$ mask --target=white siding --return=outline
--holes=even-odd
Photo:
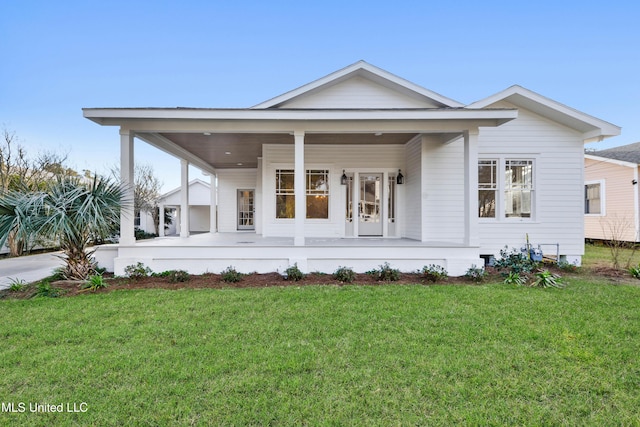
[[[405,149],[403,145],[376,145],[372,146],[352,145],[305,145],[305,164],[307,169],[328,169],[330,173],[330,183],[329,219],[306,219],[305,224],[305,236],[310,237],[340,237],[345,235],[345,209],[346,187],[339,183],[343,168],[349,171],[356,170],[372,172],[390,172],[395,173],[399,169],[404,169]],[[263,145],[263,164],[264,174],[262,203],[263,209],[262,217],[263,235],[268,236],[293,236],[293,219],[275,219],[275,169],[293,169],[294,158],[293,145]],[[403,185],[398,187],[398,204],[402,203],[403,198],[402,189]]]
[[[257,185],[257,174],[256,169],[220,169],[217,174],[218,178],[218,232],[237,232],[237,189],[255,189]],[[256,215],[260,214],[256,210]]]
[[[464,239],[464,163],[463,138],[446,145],[439,142],[431,141],[425,136],[423,144],[423,163],[424,185],[422,195],[423,217],[423,240],[433,242],[445,242],[462,243]]]
[[[352,78],[331,86],[294,99],[281,105],[280,108],[439,108],[436,104],[410,97],[362,77],[352,77]]]
[[[584,145],[579,133],[521,108],[517,119],[497,128],[481,128],[479,138],[479,157],[484,156],[523,159],[532,158],[535,162],[535,175],[534,218],[519,220],[510,219],[494,220],[482,220],[479,225],[481,254],[497,254],[505,245],[518,248],[524,245],[528,233],[531,244],[546,243],[560,243],[560,255],[582,255],[584,251],[583,156]],[[512,108],[511,104],[503,102],[489,106]]]
[[[422,240],[422,211],[420,202],[423,198],[422,183],[422,142],[421,138],[417,138],[406,145],[406,169],[405,174],[405,195],[408,202],[401,208],[404,213],[404,218],[403,237],[409,238],[417,240]]]
[[[209,206],[198,206],[190,205],[189,212],[190,218],[189,227],[191,232],[210,232],[210,210]]]

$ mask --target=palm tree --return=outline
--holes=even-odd
[[[0,195],[0,247],[11,234],[27,241],[34,236],[58,241],[63,252],[66,265],[63,274],[68,279],[85,279],[96,272],[96,263],[92,256],[95,250],[86,250],[91,241],[107,237],[117,229],[120,219],[120,209],[123,204],[129,205],[133,202],[126,199],[125,187],[106,178],[96,177],[88,184],[78,177],[59,177],[40,191],[8,191]]]

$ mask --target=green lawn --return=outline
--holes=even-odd
[[[585,253],[582,260],[583,266],[589,268],[606,267],[610,267],[613,265],[613,261],[611,249],[603,244],[585,244]],[[636,250],[621,248],[618,255],[618,260],[621,268],[625,268],[627,264],[632,267],[637,266],[640,262],[640,250],[636,249]]]
[[[640,425],[640,287],[606,285],[573,278],[566,289],[534,289],[497,284],[477,286],[423,286],[419,285],[278,287],[261,289],[120,291],[67,298],[0,301],[0,401],[27,404],[26,413],[0,413],[0,425],[432,425]],[[87,403],[85,413],[29,413],[28,403]]]

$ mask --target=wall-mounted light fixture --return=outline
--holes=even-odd
[[[635,185],[639,182],[635,179],[634,179],[631,181],[633,186],[634,185]]]
[[[400,168],[398,171],[398,174],[396,178],[396,183],[399,185],[404,184],[404,178],[403,173],[402,175]]]
[[[348,178],[346,174],[345,175],[345,170],[343,170],[343,173],[341,177],[341,185],[346,185],[348,181]]]

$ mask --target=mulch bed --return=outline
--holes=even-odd
[[[345,283],[334,279],[332,274],[322,274],[314,273],[308,274],[300,281],[286,280],[279,273],[270,273],[262,274],[254,273],[242,276],[241,281],[233,283],[225,282],[220,274],[207,273],[202,275],[189,275],[189,280],[182,282],[172,282],[169,278],[153,276],[133,279],[117,277],[107,273],[104,277],[108,286],[94,291],[82,288],[84,283],[75,281],[55,281],[51,283],[51,287],[59,291],[59,296],[68,297],[90,293],[105,293],[121,290],[148,289],[165,289],[169,290],[188,289],[258,288],[280,286],[298,286],[321,285],[343,286],[349,284],[367,286],[376,286],[386,284],[454,285],[476,284],[477,283],[464,277],[450,277],[434,282],[427,281],[420,273],[400,273],[399,281],[379,281],[375,276],[368,274],[356,274],[353,283]],[[637,284],[638,280],[632,277],[627,271],[604,267],[596,267],[589,272],[611,284]],[[20,291],[0,290],[0,298],[25,299],[35,297],[37,290],[36,284],[30,284]],[[496,283],[502,281],[503,277],[490,266],[487,270],[488,274],[484,282]],[[544,266],[566,278],[580,277],[580,273],[576,275],[562,271],[553,266]]]
[[[190,275],[189,280],[182,282],[172,282],[166,277],[147,277],[132,279],[105,274],[105,280],[108,287],[95,290],[82,289],[84,282],[70,281],[53,281],[50,286],[60,291],[60,296],[67,297],[90,293],[106,293],[118,290],[151,289],[166,289],[170,290],[187,289],[256,288],[282,286],[297,286],[324,285],[343,286],[348,284],[337,280],[330,274],[324,274],[312,273],[297,281],[285,280],[279,273],[270,273],[262,274],[254,273],[242,276],[241,281],[233,283],[225,282],[220,274],[207,273],[202,275]],[[426,281],[419,273],[401,273],[398,282],[379,281],[373,276],[369,274],[356,274],[354,281],[350,284],[374,286],[386,284],[418,284],[431,285],[435,283]],[[38,288],[32,283],[20,291],[0,291],[0,298],[27,299],[35,296]],[[437,281],[436,285],[451,284],[467,284],[475,282],[459,277]]]

